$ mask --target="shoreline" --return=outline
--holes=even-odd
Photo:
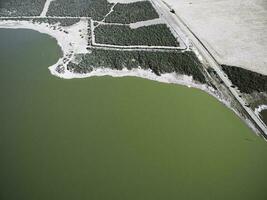
[[[65,79],[82,78],[86,78],[94,76],[109,76],[116,77],[131,76],[138,77],[165,83],[170,83],[183,85],[189,87],[200,89],[210,94],[214,95],[214,91],[206,85],[195,82],[191,76],[183,75],[179,75],[175,73],[168,73],[162,74],[159,77],[150,70],[145,70],[140,68],[136,68],[131,70],[125,68],[121,70],[115,70],[106,68],[102,68],[94,69],[93,71],[86,74],[78,74],[67,70],[67,66],[68,62],[63,62],[64,58],[71,56],[68,61],[74,61],[74,55],[81,53],[88,53],[91,51],[86,49],[88,47],[83,43],[87,44],[86,39],[81,40],[79,30],[87,28],[87,25],[82,23],[81,21],[71,26],[67,27],[62,27],[57,25],[51,25],[47,23],[33,23],[29,21],[24,21],[4,20],[0,22],[0,28],[15,29],[28,29],[40,32],[40,33],[47,34],[55,39],[63,52],[63,56],[53,65],[48,68],[52,75]],[[60,65],[64,66],[64,72],[60,73],[56,71],[56,67]],[[59,29],[67,30],[69,33],[68,35]],[[199,56],[196,51],[197,57],[202,60]]]
[[[59,78],[66,79],[86,78],[93,77],[109,76],[114,77],[137,77],[159,82],[163,83],[174,84],[195,88],[203,91],[214,97],[225,106],[227,107],[240,117],[239,118],[243,121],[258,135],[258,131],[250,121],[242,117],[231,105],[231,103],[212,88],[205,84],[198,83],[193,80],[192,76],[185,75],[181,75],[174,73],[168,73],[162,74],[159,77],[150,70],[146,70],[139,68],[131,69],[131,70],[124,68],[121,70],[117,70],[106,68],[100,68],[94,69],[90,72],[85,74],[78,74],[67,70],[67,64],[75,59],[75,54],[83,53],[87,53],[91,52],[87,50],[87,42],[86,37],[81,38],[80,36],[81,32],[79,30],[87,29],[87,22],[82,20],[76,24],[68,27],[62,27],[57,24],[53,25],[46,23],[33,23],[30,21],[22,21],[4,20],[0,22],[0,28],[7,29],[28,29],[36,31],[50,36],[56,40],[62,51],[63,55],[57,62],[48,68],[51,74]],[[63,73],[59,73],[56,69],[59,65],[63,67]],[[199,59],[202,61],[203,59],[195,49],[193,49]],[[62,29],[69,32],[67,35]],[[69,61],[64,62],[67,57]]]
[[[30,21],[26,21],[20,20],[21,21],[7,20],[0,20],[0,28],[13,29],[28,29],[36,31],[40,33],[46,34],[55,39],[57,43],[61,49],[63,54],[59,59],[56,64],[64,66],[66,68],[67,64],[74,59],[74,54],[89,53],[87,49],[88,36],[87,32],[88,22],[87,20],[82,19],[77,23],[67,27],[63,27],[58,24],[51,25],[47,23],[34,23]],[[67,58],[67,62],[62,61]]]

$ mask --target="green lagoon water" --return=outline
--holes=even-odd
[[[267,200],[267,143],[258,137],[232,112],[212,97],[201,91],[180,86],[160,83],[137,78],[117,78],[105,77],[70,80],[64,80],[50,75],[47,67],[55,63],[61,54],[55,40],[46,35],[28,30],[9,30],[1,29],[0,34],[0,184],[0,200],[7,200],[164,200]]]

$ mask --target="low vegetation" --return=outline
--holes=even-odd
[[[107,0],[57,0],[51,2],[49,9],[47,13],[47,16],[62,16],[83,17],[91,17],[95,20],[101,20],[110,10],[113,4],[108,3]]]
[[[231,66],[222,65],[222,68],[234,85],[238,87],[239,90],[243,93],[263,92],[267,92],[267,76],[254,72],[242,68]]]
[[[192,76],[195,80],[201,83],[205,83],[205,78],[202,72],[202,65],[197,58],[194,53],[189,51],[183,52],[149,52],[127,51],[100,50],[99,50],[93,49],[91,54],[82,54],[78,56],[78,60],[80,60],[80,64],[69,63],[68,69],[76,73],[85,73],[90,72],[93,68],[105,68],[116,69],[120,70],[124,68],[132,69],[140,67],[143,69],[151,69],[155,74],[159,76],[164,73],[170,73],[175,72],[179,74]]]
[[[43,9],[46,0],[0,0],[0,16],[9,17],[28,16],[36,16],[40,15]]]
[[[117,45],[125,46],[134,45],[160,46],[179,46],[178,42],[169,29],[166,24],[160,24],[148,26],[141,27],[136,29],[132,29],[128,26],[116,25],[106,25],[101,24],[94,30],[96,43],[104,44]]]
[[[123,4],[119,3],[115,5],[112,13],[106,17],[105,21],[107,22],[118,23],[122,23],[127,24],[132,23],[154,19],[159,17],[158,14],[149,1],[142,1],[138,2],[126,4]]]

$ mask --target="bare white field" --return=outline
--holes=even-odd
[[[163,0],[173,8],[176,12],[209,49],[215,57],[220,63],[242,67],[254,71],[267,75],[267,0]]]

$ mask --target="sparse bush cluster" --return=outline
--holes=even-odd
[[[222,68],[224,71],[228,76],[234,85],[237,86],[240,91],[244,93],[263,92],[267,92],[267,76],[254,72],[242,68],[231,66],[222,65]]]
[[[79,22],[81,20],[78,18],[71,18],[73,19],[68,18],[62,19],[64,18],[35,18],[32,20],[35,24],[36,22],[43,23],[48,23],[52,25],[59,23],[60,26],[70,26]]]
[[[40,15],[43,9],[46,0],[0,0],[0,16],[12,17],[23,16],[36,16]]]
[[[48,12],[47,11],[47,16],[62,16],[83,17],[91,17],[96,20],[100,20],[108,13],[111,8],[112,4],[108,3],[107,0],[57,0],[51,2]]]
[[[131,3],[127,4],[123,4],[119,3],[114,6],[114,9],[112,13],[106,17],[105,22],[119,23],[123,23],[126,24],[149,20],[154,19],[159,17],[159,15],[158,14],[149,1],[141,1],[139,2]]]
[[[114,25],[105,25],[101,24],[94,30],[96,43],[127,46],[130,45],[136,45],[159,46],[179,46],[178,42],[169,29],[166,24],[159,24],[148,26],[141,27],[136,29],[132,29],[128,26]]]
[[[155,74],[159,76],[164,73],[170,73],[175,72],[179,74],[192,76],[197,81],[201,83],[205,83],[205,78],[202,72],[202,65],[197,58],[194,53],[189,51],[185,52],[149,52],[127,51],[100,50],[99,50],[93,49],[91,54],[83,54],[79,55],[80,64],[69,63],[68,69],[76,73],[83,73],[90,72],[94,68],[98,68],[102,67],[121,70],[121,69],[126,68],[131,69],[139,67],[143,69],[151,69]]]

